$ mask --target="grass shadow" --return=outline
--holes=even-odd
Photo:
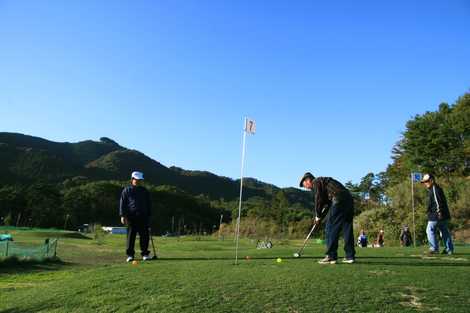
[[[40,260],[36,259],[31,259],[27,260],[21,259],[14,257],[10,257],[0,261],[0,274],[8,274],[12,273],[16,274],[21,273],[27,273],[39,271],[54,271],[59,270],[65,266],[71,265],[71,263],[64,262],[58,258],[49,258]]]
[[[369,261],[371,262],[361,260],[357,264],[377,265],[396,266],[401,266],[424,267],[469,267],[470,269],[470,264],[453,262],[428,261],[424,261],[408,262],[382,261]]]

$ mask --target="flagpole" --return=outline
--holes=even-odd
[[[412,172],[411,174],[411,191],[412,205],[412,209],[413,233],[413,244],[415,248],[416,246],[416,238],[415,219],[415,212],[414,193],[414,176]]]
[[[242,201],[243,183],[244,167],[245,159],[246,141],[246,137],[247,133],[246,128],[243,133],[242,155],[241,164],[241,170],[240,187],[239,202],[238,215],[236,227],[236,250],[235,261],[235,265],[237,265],[238,261],[239,236],[240,226],[241,213]]]

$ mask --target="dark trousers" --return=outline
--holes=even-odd
[[[141,254],[142,256],[151,254],[148,249],[149,243],[149,230],[147,221],[134,220],[129,222],[127,233],[127,241],[126,252],[128,256],[134,256],[135,252],[134,247],[137,233],[139,234]]]
[[[354,209],[352,197],[347,197],[339,201],[333,201],[330,210],[326,228],[326,239],[327,249],[326,254],[331,258],[337,259],[338,243],[340,234],[342,231],[344,238],[344,247],[346,258],[355,258],[355,240],[353,232],[353,223]]]

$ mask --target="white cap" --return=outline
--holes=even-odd
[[[432,179],[433,179],[433,176],[429,174],[425,174],[422,179],[421,182],[422,183],[427,182]]]
[[[131,178],[134,179],[139,180],[143,180],[144,178],[144,176],[142,172],[134,171],[133,173],[132,171]]]

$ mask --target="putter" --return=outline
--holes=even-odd
[[[312,234],[316,229],[318,224],[314,224],[307,236],[303,243],[303,244],[301,248],[298,252],[293,254],[294,257],[297,258],[301,257],[301,256],[306,245],[309,239]]]
[[[152,260],[156,260],[157,258],[157,256],[154,243],[152,234],[151,229],[150,227],[149,229],[149,233],[150,237],[153,250],[153,255],[151,259]]]

